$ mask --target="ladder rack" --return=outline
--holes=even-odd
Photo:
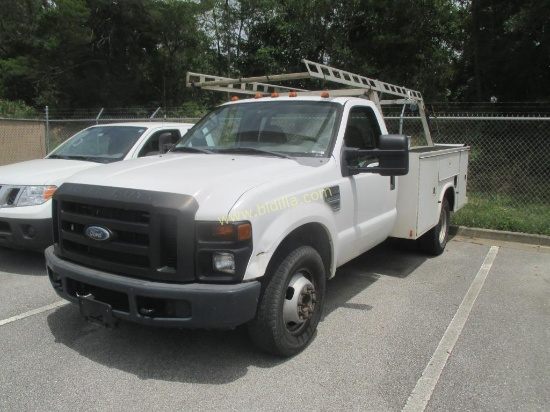
[[[413,103],[417,105],[428,145],[434,146],[429,128],[423,99],[420,92],[400,86],[398,86],[335,68],[322,64],[303,59],[307,72],[260,76],[243,78],[231,78],[188,72],[186,78],[186,86],[218,91],[255,95],[259,94],[268,95],[274,92],[285,92],[296,91],[300,96],[319,95],[325,91],[329,92],[331,96],[363,96],[372,101],[383,114],[382,106],[393,104],[408,104]],[[347,86],[351,88],[331,90],[322,90],[313,91],[271,84],[264,82],[276,82],[315,78]],[[385,100],[380,100],[383,94],[393,96],[395,99]]]
[[[193,72],[188,72],[187,75],[186,87],[196,87],[210,90],[226,92],[232,92],[242,94],[247,94],[254,95],[259,94],[269,95],[274,92],[281,92],[300,91],[307,92],[307,90],[300,89],[277,85],[262,83],[248,79],[235,79],[211,75],[207,75]]]

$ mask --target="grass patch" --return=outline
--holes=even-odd
[[[455,225],[480,228],[545,235],[550,236],[550,203],[541,201],[533,201],[530,203],[522,202],[510,196],[504,196],[473,193],[468,193],[468,204],[457,212],[452,214],[452,223]]]

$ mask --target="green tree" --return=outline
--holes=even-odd
[[[550,0],[473,0],[461,2],[466,36],[461,58],[457,65],[458,74],[456,82],[457,99],[473,101],[489,101],[494,95],[500,102],[529,101],[548,101],[547,92],[550,88],[550,19],[548,11],[550,7]]]
[[[350,33],[350,53],[354,58],[355,64],[361,72],[394,84],[400,84],[422,91],[426,100],[445,100],[449,92],[453,75],[453,62],[459,52],[456,40],[460,32],[460,21],[457,7],[454,2],[443,0],[425,0],[421,1],[401,0],[360,0],[361,13],[357,14]]]
[[[430,99],[444,99],[449,95],[454,73],[452,64],[459,54],[459,35],[461,28],[459,9],[454,3],[443,0],[426,0],[419,2],[408,0],[353,0],[349,1],[317,0],[306,2],[298,0],[265,0],[250,3],[255,5],[254,14],[246,26],[246,42],[242,48],[244,52],[233,67],[236,72],[248,74],[269,73],[285,71],[303,71],[300,61],[304,58],[325,63],[369,76],[419,89]]]
[[[12,0],[0,0],[3,12],[0,19],[0,96],[12,100],[20,99],[35,106],[96,107],[110,107],[176,103],[182,96],[184,71],[190,63],[199,60],[208,48],[205,35],[198,30],[197,15],[204,12],[205,6],[194,2],[170,0],[128,0],[122,1],[100,0],[30,0],[23,2]]]
[[[71,82],[70,75],[73,68],[83,63],[81,50],[90,34],[84,25],[88,15],[84,0],[68,0],[46,1],[30,0],[23,2],[11,0],[2,0],[0,7],[3,11],[0,20],[0,91],[4,97],[13,100],[21,99],[29,103],[40,105],[57,103],[64,92],[58,86]]]
[[[214,54],[210,48],[210,40],[204,31],[198,30],[202,16],[212,7],[210,2],[186,2],[178,0],[156,1],[151,11],[153,22],[153,31],[157,40],[157,49],[155,54],[150,56],[149,66],[145,74],[145,79],[150,85],[153,92],[148,98],[153,100],[154,104],[165,107],[180,105],[187,97],[189,93],[185,86],[185,72],[189,70],[213,72],[214,68]],[[147,100],[145,94],[142,99]]]

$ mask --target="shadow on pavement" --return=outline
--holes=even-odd
[[[42,253],[18,250],[14,250],[0,247],[0,272],[3,272],[15,274],[35,276],[44,276],[46,275],[44,254]]]
[[[70,304],[59,308],[49,315],[47,321],[56,342],[62,344],[97,363],[133,374],[141,378],[192,383],[221,384],[234,381],[246,375],[248,367],[270,368],[293,360],[272,357],[259,351],[248,338],[245,326],[231,331],[216,331],[156,328],[123,322],[114,330],[108,330],[85,322],[81,317],[77,305]],[[323,318],[340,307],[367,310],[373,309],[367,304],[347,303],[356,295],[368,288],[382,276],[406,277],[427,259],[406,250],[397,249],[390,244],[385,243],[341,267],[335,278],[327,283],[327,292]],[[308,356],[307,351],[296,356]]]

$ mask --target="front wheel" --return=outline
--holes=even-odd
[[[309,246],[302,246],[282,256],[266,272],[266,282],[256,316],[248,325],[249,334],[254,343],[266,352],[279,356],[291,356],[303,350],[309,343],[313,337],[320,318],[324,299],[326,282],[324,266],[321,258],[316,250]]]
[[[439,220],[437,225],[420,237],[420,244],[423,251],[436,256],[442,254],[445,248],[449,238],[450,216],[450,207],[447,199],[443,199]]]

